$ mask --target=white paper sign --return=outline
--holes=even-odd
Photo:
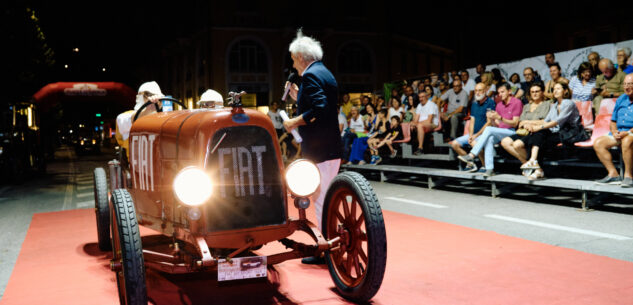
[[[218,281],[225,281],[245,279],[256,278],[262,278],[267,276],[267,257],[263,256],[255,256],[251,257],[245,257],[233,258],[230,262],[223,259],[218,260]]]

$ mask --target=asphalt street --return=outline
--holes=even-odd
[[[610,197],[605,205],[588,212],[578,211],[580,197],[575,193],[533,188],[519,190],[509,197],[491,198],[485,185],[465,184],[429,190],[423,182],[404,180],[387,183],[371,181],[383,209],[481,230],[493,231],[501,234],[633,262],[633,200],[627,197]],[[92,171],[97,166],[106,167],[108,160],[113,158],[112,153],[107,151],[99,155],[76,156],[71,149],[65,148],[57,152],[55,161],[48,164],[47,174],[19,185],[0,185],[0,299],[3,294],[27,231],[33,214],[37,213],[90,208],[94,207]]]

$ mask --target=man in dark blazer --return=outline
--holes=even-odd
[[[286,86],[290,86],[290,96],[297,101],[299,115],[289,120],[284,122],[284,127],[289,131],[298,127],[303,141],[301,145],[302,153],[304,157],[316,163],[321,175],[321,183],[319,192],[313,195],[317,219],[317,224],[321,229],[323,203],[326,192],[332,180],[338,172],[342,155],[342,143],[339,129],[337,107],[338,92],[336,80],[330,71],[325,67],[321,61],[323,53],[320,43],[311,37],[304,36],[299,30],[297,37],[290,45],[289,49],[293,62],[293,66],[302,78],[300,88],[287,82]],[[324,263],[324,258],[303,258],[302,263]]]

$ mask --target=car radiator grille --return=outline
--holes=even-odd
[[[214,181],[215,188],[212,200],[206,206],[207,230],[211,232],[281,224],[285,222],[287,217],[284,199],[285,188],[283,186],[275,149],[271,136],[265,129],[255,126],[237,126],[220,129],[214,135],[209,150],[216,149],[208,157],[207,167],[211,172]]]

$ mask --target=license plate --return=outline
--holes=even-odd
[[[233,258],[230,262],[223,259],[218,260],[218,281],[225,281],[267,277],[267,257],[263,256],[253,256],[251,257],[243,257]]]

